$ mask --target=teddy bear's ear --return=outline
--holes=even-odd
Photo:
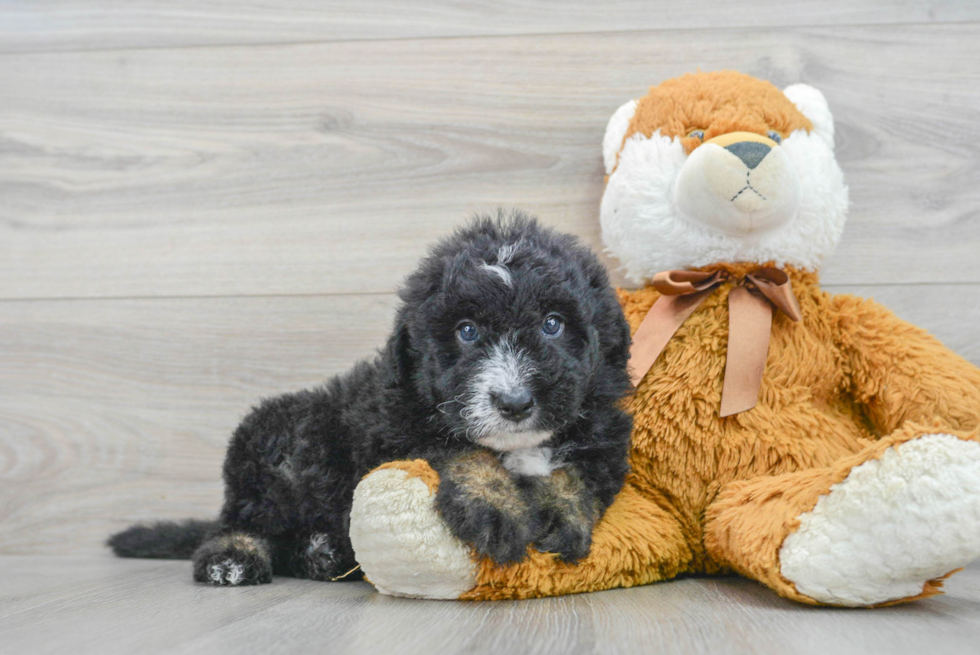
[[[784,94],[813,124],[813,131],[824,140],[833,151],[834,147],[834,120],[824,95],[814,87],[804,84],[795,84],[787,87],[783,90]]]
[[[608,122],[602,146],[605,171],[608,176],[616,166],[617,156],[623,143],[623,139],[629,127],[637,106],[637,100],[630,100],[616,110]]]

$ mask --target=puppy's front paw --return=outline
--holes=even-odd
[[[534,545],[539,551],[557,553],[562,560],[569,563],[574,563],[588,555],[591,545],[593,528],[599,513],[592,498],[576,475],[560,468],[547,477],[536,481],[532,495],[535,507],[536,538]]]
[[[534,543],[534,547],[540,551],[557,553],[562,560],[568,563],[575,563],[588,555],[591,547],[592,533],[592,522],[574,516],[556,515],[551,518],[543,536],[539,537]]]
[[[441,481],[436,497],[436,507],[455,536],[461,540],[472,545],[480,555],[486,555],[499,564],[517,562],[524,559],[533,536],[533,514],[516,483],[493,455],[480,451],[474,451],[460,456],[449,462],[441,472]]]
[[[517,514],[513,514],[480,500],[468,498],[461,494],[443,493],[441,487],[437,499],[437,507],[453,533],[461,540],[474,546],[478,554],[487,556],[497,563],[502,564],[517,562],[525,558],[531,539],[531,531],[528,524],[530,519],[526,510]]]

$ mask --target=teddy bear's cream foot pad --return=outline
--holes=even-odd
[[[888,449],[879,459],[871,460],[853,468],[845,479],[831,488],[830,493],[821,497],[812,511],[800,515],[800,528],[786,539],[780,551],[781,573],[802,593],[822,603],[849,606],[873,605],[920,595],[928,581],[940,578],[980,556],[980,443],[944,434],[929,434]]]
[[[365,477],[355,489],[352,508],[349,534],[358,562],[367,577],[379,591],[388,595],[437,599],[455,599],[475,586],[478,568],[473,560],[470,549],[453,536],[436,511],[434,490],[421,478],[397,467],[376,470]]]

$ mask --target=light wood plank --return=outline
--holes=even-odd
[[[220,469],[227,440],[245,411],[261,397],[312,386],[374,352],[387,336],[396,298],[383,296],[0,302],[0,554],[97,554],[107,535],[137,520],[215,516],[221,501]],[[928,329],[969,360],[980,365],[976,325],[980,325],[980,284],[945,287],[919,286],[907,287],[835,288],[831,290],[873,296],[907,319]]]
[[[342,613],[361,603],[374,592],[368,584],[311,584],[296,580],[255,588],[231,590],[231,594],[216,596],[213,589],[191,582],[187,562],[161,562],[115,559],[107,555],[99,558],[0,557],[0,577],[5,583],[0,589],[0,642],[5,653],[99,653],[170,652],[227,625],[244,626],[268,613],[274,613],[276,606],[288,600],[306,610],[329,606],[337,615],[336,624],[343,624]],[[244,641],[211,652],[256,652]],[[307,626],[306,638],[313,642],[316,632],[311,621]]]
[[[118,3],[101,0],[62,0],[40,3],[29,0],[12,0],[0,7],[0,52],[10,52],[305,42],[342,40],[571,33],[609,31],[784,27],[795,26],[957,22],[980,20],[980,7],[967,0],[866,1],[828,0],[818,3],[805,0],[754,0],[737,4],[720,0],[707,0],[696,4],[610,0],[599,5],[581,0],[518,2],[511,0],[491,3],[427,0],[408,3],[391,0],[291,0],[269,3],[223,0],[155,2],[151,0]]]
[[[259,398],[309,387],[373,354],[389,333],[394,297],[364,297],[135,300],[7,303],[0,314],[0,553],[101,552],[106,535],[137,519],[216,515],[221,501],[220,469],[226,443],[240,419]]]
[[[68,648],[79,653],[266,653],[270,652],[399,653],[532,653],[544,655],[578,653],[752,653],[762,655],[792,653],[890,653],[901,655],[972,652],[980,629],[980,567],[974,564],[948,581],[946,595],[908,605],[865,611],[805,607],[780,598],[754,582],[738,578],[685,579],[626,590],[515,602],[469,603],[399,599],[377,595],[367,583],[326,583],[277,578],[272,584],[254,588],[214,589],[191,583],[188,563],[81,558],[5,557],[0,560],[0,640],[6,652],[63,653]]]
[[[823,89],[838,117],[839,155],[852,189],[851,223],[824,279],[834,283],[979,282],[977,214],[980,203],[980,122],[980,25],[962,25],[659,32],[108,52],[6,56],[0,71],[0,298],[390,292],[429,245],[472,212],[501,204],[524,206],[598,247],[597,209],[602,187],[599,145],[606,120],[615,107],[659,80],[696,69],[738,68],[784,85],[802,79]]]

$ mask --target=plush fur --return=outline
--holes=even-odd
[[[646,284],[655,272],[674,267],[724,271],[728,276],[681,325],[626,403],[634,418],[628,481],[595,529],[590,555],[574,565],[534,551],[524,562],[504,565],[480,557],[449,586],[444,569],[426,574],[465,599],[526,598],[645,584],[687,573],[711,574],[737,571],[800,603],[867,606],[905,602],[939,593],[944,576],[980,555],[980,370],[873,301],[822,291],[816,269],[835,246],[843,225],[846,191],[832,152],[833,122],[821,93],[800,84],[781,92],[769,83],[732,72],[692,74],[665,83],[615,112],[602,147],[610,175],[602,207],[603,239],[632,277]],[[784,267],[800,305],[800,322],[776,312],[757,406],[722,418],[719,409],[728,348],[729,294],[744,275],[773,264]],[[729,182],[764,187],[769,181],[753,177],[766,169],[790,186],[794,171],[802,193],[760,223],[750,215],[719,225],[718,218],[739,200],[727,191]],[[660,296],[653,285],[618,292],[632,330],[636,330]],[[700,189],[688,215],[678,197],[689,192],[681,172],[689,166]],[[417,582],[401,587],[389,584],[385,591],[428,596],[430,591]],[[391,565],[411,570],[412,540],[403,539],[403,553]],[[404,538],[397,516],[371,516]],[[744,214],[769,210],[754,201],[741,206]],[[388,574],[387,562],[377,561],[368,576]]]
[[[138,526],[113,537],[109,543],[120,556],[166,557],[187,555],[189,541],[201,543],[194,554],[194,579],[219,586],[270,582],[273,573],[323,580],[361,577],[347,530],[354,488],[364,475],[387,460],[424,457],[443,479],[434,504],[455,537],[500,563],[520,561],[532,543],[571,562],[588,554],[593,525],[621,488],[626,471],[630,418],[616,405],[627,390],[628,328],[605,272],[592,253],[569,236],[550,231],[520,213],[510,217],[482,218],[436,245],[402,287],[393,333],[379,355],[318,388],[268,399],[244,419],[230,442],[224,467],[225,502],[219,518],[202,540],[202,524]],[[506,466],[501,457],[537,449],[534,466]]]

